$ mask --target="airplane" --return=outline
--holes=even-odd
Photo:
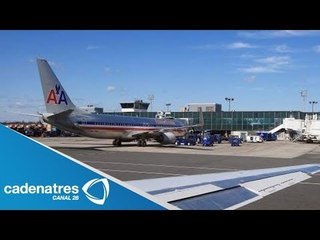
[[[40,114],[44,122],[51,124],[62,130],[68,131],[79,135],[96,138],[114,139],[113,146],[121,146],[121,142],[137,141],[137,146],[146,146],[146,139],[153,139],[162,144],[171,144],[175,143],[177,137],[184,136],[190,128],[203,127],[203,115],[200,111],[199,124],[193,125],[186,125],[177,119],[167,118],[145,118],[116,115],[87,113],[75,106],[48,63],[45,59],[37,59],[37,63],[40,77],[47,114]]]
[[[305,164],[301,165],[272,168],[245,170],[230,172],[211,173],[195,175],[188,175],[169,177],[148,179],[125,181],[129,184],[147,193],[152,195],[164,203],[171,205],[171,209],[194,210],[234,210],[259,200],[274,193],[311,178],[314,175],[320,172],[320,164]]]
[[[305,164],[301,165],[273,168],[204,174],[126,181],[131,185],[138,188],[171,206],[171,209],[200,210],[214,210],[223,209],[228,210],[237,209],[286,188],[310,178],[320,172],[320,164]],[[40,76],[47,113],[33,116],[42,116],[44,121],[57,127],[80,135],[97,138],[114,139],[113,145],[120,146],[122,142],[137,140],[139,146],[146,146],[146,139],[152,138],[163,144],[175,142],[177,136],[183,136],[189,128],[203,127],[203,116],[201,111],[198,125],[185,125],[177,119],[162,118],[144,118],[88,113],[78,108],[74,105],[58,79],[45,59],[36,59]]]

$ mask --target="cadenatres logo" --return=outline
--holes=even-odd
[[[82,189],[88,199],[92,202],[98,205],[103,205],[105,202],[109,194],[109,184],[107,179],[105,178],[100,179],[96,178],[89,181],[82,187]],[[102,185],[102,189],[103,193],[101,198],[94,196],[88,192],[90,188],[91,188],[95,185],[98,184],[101,183]]]
[[[55,183],[47,185],[34,185],[27,182],[21,185],[7,185],[3,187],[3,192],[8,195],[41,195],[50,196],[52,200],[57,201],[66,201],[70,200],[72,201],[76,201],[80,200],[79,191],[79,185],[59,185]],[[109,184],[106,178],[96,178],[89,181],[83,185],[82,189],[84,193],[88,200],[95,204],[99,205],[103,205],[108,197],[109,193]]]

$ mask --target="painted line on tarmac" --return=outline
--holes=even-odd
[[[128,170],[124,170],[108,169],[100,169],[99,167],[99,170],[104,171],[108,171],[123,172],[133,173],[152,174],[164,175],[175,176],[182,176],[182,174],[167,173],[151,172],[138,171]]]
[[[203,167],[197,167],[183,166],[171,165],[155,164],[151,164],[133,163],[113,162],[109,162],[91,161],[81,161],[88,164],[90,163],[94,163],[113,164],[121,165],[140,166],[146,166],[159,167],[178,168],[192,169],[207,170],[233,171],[241,171],[242,169],[223,168],[219,168]]]

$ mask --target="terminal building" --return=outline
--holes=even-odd
[[[297,111],[222,111],[221,104],[213,103],[190,103],[178,112],[170,112],[170,115],[174,118],[178,118],[191,125],[199,123],[199,119],[200,109],[202,112],[204,121],[204,125],[203,129],[208,129],[223,133],[229,133],[232,131],[246,131],[250,132],[263,131],[269,131],[277,127],[283,123],[283,119],[288,118],[305,119],[306,115],[311,115],[316,113]],[[159,116],[159,112],[148,112],[147,110],[150,103],[145,103],[141,100],[137,100],[133,102],[125,102],[121,103],[122,110],[121,112],[105,113],[106,114],[112,114],[129,116],[155,118]]]
[[[227,112],[223,111],[219,112],[205,111],[203,112],[204,124],[204,129],[209,129],[217,131],[268,131],[278,126],[283,123],[283,119],[286,118],[292,117],[296,119],[305,119],[306,114],[311,114],[310,112],[292,111],[235,111]],[[199,111],[187,111],[185,112],[171,112],[171,115],[175,118],[189,119],[190,124],[195,124],[199,123]],[[137,113],[129,112],[121,112],[119,113],[111,113],[122,115],[144,117],[148,117],[152,118],[156,116],[157,112],[141,112]]]
[[[221,104],[213,103],[189,103],[184,109],[185,112],[199,112],[201,110],[203,112],[221,112],[222,106],[221,108]]]
[[[88,106],[79,107],[80,109],[84,111],[89,113],[93,113],[102,114],[103,112],[103,108],[97,107],[96,107],[93,105],[86,105]]]

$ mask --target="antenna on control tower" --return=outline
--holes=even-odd
[[[154,98],[154,94],[152,94],[148,96],[148,100],[150,101],[150,112],[152,112],[152,105]]]
[[[303,110],[305,113],[306,109],[305,104],[307,96],[307,90],[301,90],[300,93],[303,103]]]

